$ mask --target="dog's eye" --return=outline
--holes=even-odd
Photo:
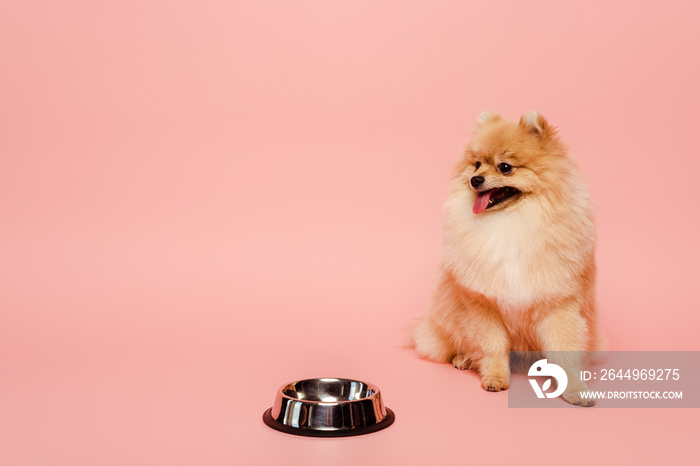
[[[500,172],[503,174],[507,174],[511,172],[513,168],[512,167],[512,166],[506,163],[500,163],[498,167]]]
[[[479,161],[478,160],[475,164],[475,169],[479,169],[480,165],[481,167],[481,162]]]

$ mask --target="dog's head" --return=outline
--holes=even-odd
[[[463,159],[457,168],[457,174],[465,185],[474,192],[473,213],[479,214],[487,210],[491,212],[511,208],[530,195],[546,189],[552,182],[550,174],[560,168],[558,160],[563,157],[564,151],[559,143],[556,131],[541,115],[533,111],[522,116],[518,122],[505,120],[500,115],[487,111],[480,115],[476,124],[473,137]]]

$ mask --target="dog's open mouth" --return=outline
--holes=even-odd
[[[476,214],[480,213],[487,209],[491,208],[521,193],[518,189],[511,187],[501,187],[477,193],[476,200],[472,211]]]

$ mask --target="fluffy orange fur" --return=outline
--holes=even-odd
[[[554,363],[561,365],[569,374],[569,385],[562,396],[570,403],[588,405],[592,403],[580,398],[578,392],[587,388],[579,381],[580,358],[549,352],[601,350],[601,339],[598,332],[594,291],[596,270],[595,261],[595,232],[592,213],[592,202],[574,161],[569,157],[554,128],[536,112],[526,113],[518,122],[506,120],[491,112],[484,112],[478,119],[471,142],[455,169],[445,210],[443,257],[429,308],[414,330],[414,342],[418,353],[429,359],[480,372],[484,389],[494,392],[507,389],[510,377],[508,351],[541,351]],[[496,199],[506,186],[514,196]],[[482,183],[473,187],[473,177],[481,177]]]

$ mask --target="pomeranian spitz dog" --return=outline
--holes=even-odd
[[[562,397],[570,403],[587,406],[594,402],[580,398],[579,391],[587,390],[585,383],[578,381],[581,359],[573,353],[549,353],[561,351],[590,351],[603,349],[598,331],[594,291],[596,270],[595,259],[595,232],[592,213],[592,202],[574,161],[569,157],[554,128],[537,112],[526,113],[515,123],[487,110],[478,117],[471,142],[455,169],[445,210],[443,256],[434,293],[427,312],[414,328],[414,344],[419,354],[431,360],[453,364],[458,369],[472,369],[480,372],[483,389],[496,392],[507,389],[510,376],[508,351],[542,351],[550,362],[562,366],[568,374],[569,383]]]

